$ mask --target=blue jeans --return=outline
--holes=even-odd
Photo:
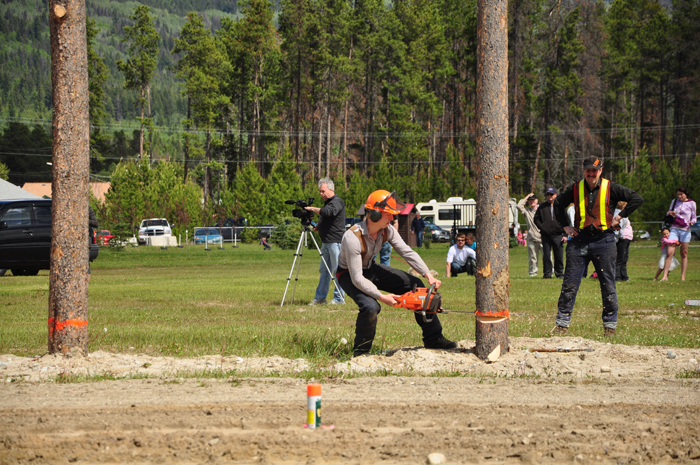
[[[615,279],[617,250],[614,234],[602,234],[595,237],[579,235],[569,242],[566,249],[566,264],[563,282],[558,304],[558,311],[556,322],[558,326],[569,327],[571,320],[571,316],[584,269],[592,262],[597,273],[601,291],[603,307],[602,315],[603,327],[616,329],[618,312],[618,303]]]
[[[325,261],[321,260],[319,269],[320,275],[320,279],[316,291],[314,299],[319,302],[325,301],[327,296],[332,278],[331,277],[335,275],[338,264],[341,243],[323,243],[321,247],[321,252],[322,256]],[[344,294],[342,289],[336,286],[334,292],[333,302],[340,303],[344,301]],[[326,263],[330,269],[331,274],[326,270]]]
[[[469,257],[464,265],[459,265],[455,263],[451,263],[451,276],[456,276],[460,273],[466,273],[471,276],[474,276],[476,271],[476,262],[473,258]]]
[[[390,243],[388,242],[384,242],[381,249],[379,254],[380,260],[380,264],[383,265],[390,266],[392,247]]]
[[[424,231],[417,231],[415,232],[417,245],[418,248],[422,247],[422,244]]]

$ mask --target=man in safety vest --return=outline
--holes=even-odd
[[[561,225],[570,225],[570,220],[565,209],[572,203],[575,209],[574,224],[564,227],[565,232],[572,238],[568,243],[566,251],[566,267],[561,292],[558,303],[555,334],[566,334],[571,321],[571,315],[584,270],[592,260],[599,279],[603,305],[602,317],[605,336],[614,336],[617,323],[618,305],[615,276],[617,250],[614,233],[622,218],[626,218],[638,208],[645,200],[632,190],[601,177],[602,171],[602,160],[595,158],[584,159],[584,179],[573,184],[560,195],[555,204],[555,212]],[[614,217],[613,213],[619,201],[627,201],[627,206]]]
[[[426,287],[420,279],[405,272],[374,262],[373,257],[380,252],[383,243],[389,242],[397,253],[415,270],[437,289],[442,285],[430,272],[427,266],[419,255],[405,243],[395,228],[388,226],[394,218],[405,206],[394,192],[378,190],[369,195],[364,206],[366,213],[365,220],[355,225],[345,232],[342,240],[336,277],[340,285],[359,307],[359,312],[356,323],[354,350],[355,356],[369,353],[376,333],[377,317],[381,310],[379,302],[392,306],[397,304],[397,298],[415,287]],[[442,327],[436,314],[430,322],[425,322],[419,314],[415,312],[415,320],[422,327],[424,347],[434,349],[453,349],[458,346],[455,342],[447,340],[442,334]],[[380,289],[390,293],[381,294]]]

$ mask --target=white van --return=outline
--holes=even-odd
[[[460,197],[450,197],[444,202],[438,202],[434,199],[429,201],[416,204],[416,210],[426,222],[430,222],[440,227],[449,231],[454,226],[459,231],[464,232],[476,229],[476,202],[473,198],[465,200]],[[516,223],[515,235],[519,226],[517,224],[518,216],[516,199],[510,198],[508,205],[509,214],[508,221],[510,234],[514,234],[513,228]]]

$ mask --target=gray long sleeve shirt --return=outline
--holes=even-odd
[[[534,222],[534,216],[537,209],[530,208],[527,204],[527,197],[519,201],[517,205],[519,211],[522,213],[526,220],[528,227],[527,235],[528,239],[537,242],[541,242],[541,238],[540,231]]]
[[[384,241],[382,231],[378,233],[376,241],[369,235],[366,220],[357,224],[361,231],[366,243],[367,250],[363,258],[362,253],[362,245],[360,240],[350,228],[346,231],[342,239],[338,264],[339,268],[347,269],[353,283],[356,287],[366,294],[376,299],[382,295],[378,288],[370,281],[363,276],[363,269],[369,269],[373,257],[380,251]],[[405,259],[408,264],[422,276],[430,271],[420,256],[404,242],[396,229],[389,226],[386,230],[387,240],[398,254]]]

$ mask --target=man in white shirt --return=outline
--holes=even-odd
[[[446,277],[455,277],[460,273],[466,272],[469,275],[474,275],[476,271],[476,253],[472,248],[465,245],[466,241],[466,236],[463,232],[457,235],[456,242],[448,251],[446,263]]]

